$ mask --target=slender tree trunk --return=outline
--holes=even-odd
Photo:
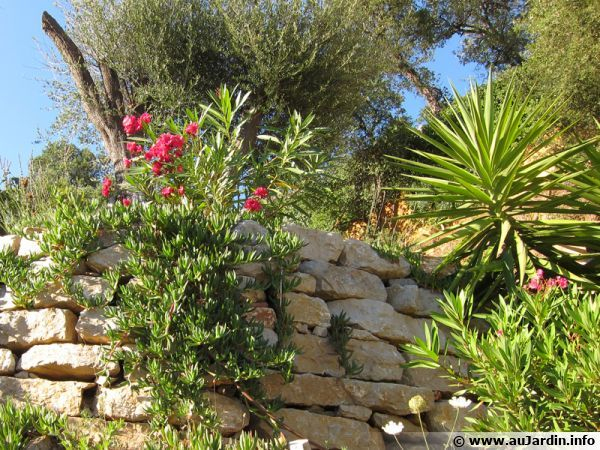
[[[442,109],[442,105],[443,93],[439,88],[426,81],[420,73],[412,66],[401,58],[399,58],[399,71],[413,86],[418,93],[424,98],[429,108],[434,115],[438,115]]]
[[[242,135],[243,139],[241,151],[245,154],[252,148],[254,148],[260,127],[263,116],[263,113],[256,109],[251,115],[249,119],[245,124],[242,131]]]
[[[103,78],[104,90],[102,98],[96,85],[87,67],[83,54],[74,42],[65,31],[49,13],[44,12],[42,16],[42,29],[52,40],[67,65],[79,93],[85,111],[89,119],[100,134],[106,150],[114,166],[117,181],[122,181],[123,175],[123,159],[126,155],[124,142],[126,137],[122,130],[119,118],[123,110],[123,98],[116,73],[104,64],[100,64],[101,73]]]

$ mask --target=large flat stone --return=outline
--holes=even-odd
[[[486,413],[486,408],[482,406],[475,408],[475,403],[465,409],[457,409],[450,405],[448,400],[443,400],[434,403],[433,407],[425,414],[425,421],[429,430],[436,432],[450,432],[454,427],[454,431],[461,431],[468,427],[470,422],[466,421],[467,417],[482,419]]]
[[[8,349],[0,348],[0,375],[13,375],[15,372],[16,363],[15,358],[12,352]]]
[[[0,236],[0,252],[7,250],[10,250],[13,254],[18,254],[21,240],[21,237],[17,235],[7,235],[3,236]]]
[[[407,415],[413,412],[409,406],[410,400],[417,396],[422,396],[424,405],[420,410],[421,412],[430,410],[434,402],[434,397],[433,392],[427,389],[408,386],[392,383],[384,383],[372,382],[350,379],[342,379],[342,383],[345,389],[350,395],[354,403],[363,406],[370,408],[374,411],[400,415]]]
[[[351,325],[357,325],[378,337],[394,343],[405,343],[412,342],[415,337],[424,338],[424,324],[431,322],[426,319],[419,319],[398,313],[394,309],[390,304],[375,300],[365,299],[346,299],[327,303],[332,315],[338,315],[345,311]]]
[[[294,360],[294,371],[298,373],[309,373],[332,376],[336,377],[343,376],[345,371],[339,363],[339,356],[328,340],[328,339],[309,334],[305,334],[295,333],[292,338],[292,343],[297,347],[299,351]]]
[[[331,316],[328,308],[325,302],[321,299],[316,297],[312,297],[302,293],[289,292],[285,294],[285,299],[289,301],[289,303],[286,308],[286,312],[292,316],[294,321],[307,324],[310,327],[317,326],[321,326],[326,328],[330,326],[330,320]]]
[[[107,363],[103,362],[103,353],[105,348],[101,346],[93,346],[67,343],[63,344],[35,345],[22,354],[19,363],[19,369],[42,376],[57,379],[93,380],[99,373],[106,369],[111,377],[118,374],[120,369],[118,364],[113,362]]]
[[[294,292],[298,292],[313,296],[315,294],[316,286],[316,279],[311,275],[304,273],[300,272],[296,272],[291,274],[286,277],[289,279],[299,279],[299,284],[291,290]]]
[[[0,285],[0,312],[11,311],[19,308],[14,302],[15,300],[12,293],[8,287],[4,285]]]
[[[25,257],[29,257],[41,254],[42,251],[37,241],[31,240],[23,237],[20,241],[18,252],[18,256]]]
[[[417,368],[408,368],[404,370],[402,382],[408,385],[422,387],[443,392],[455,392],[464,388],[464,386],[457,385],[455,381],[448,378],[447,372],[443,369]],[[443,365],[452,369],[463,376],[467,376],[467,363],[451,356],[442,356],[440,358]],[[419,358],[405,352],[404,357],[408,362]]]
[[[0,345],[13,350],[22,351],[34,345],[66,342],[75,342],[76,338],[75,325],[77,318],[71,311],[51,308],[33,311],[20,310],[0,313]]]
[[[72,297],[64,293],[60,284],[54,283],[47,286],[33,299],[34,307],[38,309],[45,308],[65,308],[75,312],[79,312],[83,310],[83,306],[78,304]]]
[[[80,316],[75,328],[81,341],[88,344],[106,344],[110,343],[110,339],[108,333],[111,329],[115,329],[116,326],[113,320],[106,317],[104,308],[91,308],[81,312]]]
[[[337,266],[319,261],[304,261],[300,267],[300,271],[311,275],[316,278],[316,286],[315,295],[325,300],[329,300],[353,298],[368,298],[385,302],[387,295],[383,282],[376,276],[370,273],[360,270],[344,267]]]
[[[145,448],[145,443],[151,432],[150,425],[143,423],[129,423],[125,422],[121,428],[113,436],[110,448],[117,450],[137,450]],[[98,445],[102,445],[106,444],[106,433],[108,422],[101,419],[97,419],[70,417],[67,420],[67,428],[77,436],[87,438],[91,444]]]
[[[106,248],[102,249],[89,255],[87,258],[86,263],[90,269],[98,273],[103,273],[108,270],[112,269],[129,259],[130,253],[126,248],[119,244]]]
[[[372,273],[383,279],[400,278],[408,276],[411,271],[411,267],[407,260],[403,257],[399,257],[393,262],[383,258],[368,244],[362,241],[352,239],[344,241],[344,248],[339,259],[340,264]]]
[[[279,418],[283,419],[285,424],[302,435],[302,437],[307,438],[326,448],[345,448],[349,450],[381,450],[385,448],[381,433],[364,422],[340,417],[333,417],[290,408],[285,408],[275,413]],[[284,434],[289,441],[298,439],[300,437],[284,429]]]
[[[350,339],[346,347],[348,351],[352,352],[351,360],[363,366],[363,370],[359,373],[351,377],[353,378],[376,381],[398,381],[402,380],[403,370],[401,366],[405,361],[396,347],[383,341],[368,341],[364,340]]]
[[[103,418],[118,419],[122,419],[129,422],[143,422],[149,420],[150,417],[146,410],[150,405],[151,396],[147,390],[134,390],[130,384],[125,384],[115,388],[109,388],[99,387],[95,399],[94,413]]]
[[[409,315],[424,316],[429,316],[433,313],[440,313],[442,312],[437,300],[444,297],[442,294],[428,289],[420,288],[415,285],[407,285],[403,286],[397,285],[387,287],[388,298],[388,302],[393,306],[396,311]]]
[[[81,410],[82,396],[82,392],[95,386],[93,383],[86,383],[74,381],[53,381],[37,378],[20,379],[16,378],[0,376],[0,403],[9,398],[20,404],[24,404],[28,402],[51,409],[60,414],[65,414],[69,416],[78,416]]]
[[[239,400],[216,393],[212,392],[208,392],[204,394],[206,400],[209,404],[216,412],[217,417],[219,421],[219,432],[226,436],[233,435],[248,426],[250,418],[250,414],[248,410]]]
[[[300,258],[304,260],[312,260],[337,262],[343,248],[343,239],[340,233],[334,232],[328,232],[304,228],[294,224],[283,226],[283,230],[295,235],[299,237],[304,242],[305,246],[300,249],[299,254]]]
[[[285,383],[283,377],[279,374],[275,373],[266,376],[261,381],[263,388],[268,399],[274,399],[280,396],[282,401],[287,405],[296,406],[338,406],[344,404],[352,404],[352,400],[349,394],[345,390],[342,385],[339,378],[331,377],[323,377],[310,374],[296,374],[290,383]]]

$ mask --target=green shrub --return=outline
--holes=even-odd
[[[66,416],[57,414],[42,407],[29,404],[15,403],[9,399],[4,403],[0,403],[0,441],[4,450],[19,450],[29,448],[28,444],[34,439],[42,437],[49,437],[62,448],[69,450],[107,450],[110,446],[114,435],[122,425],[121,421],[108,422],[103,436],[100,443],[94,444],[84,437],[77,437],[74,432],[68,429]]]
[[[213,434],[219,422],[204,393],[217,385],[226,384],[253,410],[268,419],[270,405],[263,405],[258,381],[270,368],[290,377],[294,351],[286,338],[290,321],[285,312],[284,294],[298,282],[287,275],[297,268],[300,239],[279,230],[285,210],[295,206],[303,185],[319,173],[324,159],[309,144],[314,132],[308,129],[312,118],[303,119],[294,113],[287,128],[259,138],[264,142],[257,157],[242,152],[244,119],[238,116],[246,97],[222,87],[210,106],[202,106],[200,113],[189,111],[187,120],[170,120],[164,128],[153,125],[148,115],[126,117],[123,125],[134,136],[143,130],[148,137],[132,137],[125,186],[115,186],[107,177],[101,189],[107,201],[82,203],[78,195],[67,195],[59,203],[53,220],[48,223],[40,246],[52,258],[53,266],[33,274],[29,262],[4,253],[0,255],[0,263],[5,269],[2,278],[22,304],[30,301],[47,283],[60,281],[63,290],[85,307],[105,306],[107,315],[115,319],[116,329],[111,332],[112,347],[107,358],[122,362],[127,373],[139,373],[139,388],[151,387],[150,413],[155,431],[164,430],[170,437],[180,432],[169,424],[176,423],[184,435],[199,421]],[[70,282],[71,271],[80,260],[99,248],[100,233],[111,233],[130,255],[120,266],[103,273],[116,295],[87,300]],[[247,316],[252,307],[240,294],[248,288],[266,289],[269,303],[278,311],[278,346],[270,346],[262,336],[263,325]],[[266,280],[259,283],[237,275],[237,267],[251,263],[262,265]],[[245,219],[253,219],[264,227],[265,234],[249,234],[236,228]],[[18,287],[26,277],[29,281],[26,289]],[[135,339],[134,344],[124,345],[125,340]],[[199,434],[210,433],[197,428]]]
[[[427,249],[453,241],[458,243],[442,263],[462,262],[463,266],[454,281],[453,288],[460,285],[487,289],[488,294],[499,288],[511,289],[540,267],[569,278],[589,288],[600,283],[600,260],[597,256],[600,246],[600,228],[599,223],[565,219],[560,215],[597,214],[599,205],[589,199],[598,198],[599,186],[584,175],[598,170],[592,166],[572,166],[565,163],[583,155],[585,151],[598,152],[594,147],[600,136],[567,148],[551,151],[549,147],[563,131],[556,128],[559,105],[528,107],[529,99],[521,101],[513,86],[509,86],[503,98],[495,97],[493,83],[490,77],[482,99],[475,84],[467,95],[461,98],[455,90],[455,101],[444,118],[429,116],[429,126],[438,137],[433,138],[418,131],[413,131],[439,150],[441,155],[414,150],[416,154],[430,162],[424,163],[393,157],[402,166],[421,175],[412,177],[428,186],[421,189],[405,188],[413,193],[406,198],[416,201],[443,201],[452,206],[443,209],[413,214],[412,217],[429,217],[439,219],[441,224],[446,226],[441,232],[429,238]],[[560,244],[580,247],[575,255]],[[565,191],[565,195],[555,195],[551,191]]]
[[[446,369],[450,378],[465,385],[465,391],[487,404],[488,414],[472,423],[472,428],[481,431],[596,431],[600,418],[600,329],[600,300],[597,294],[582,291],[575,286],[561,288],[566,282],[563,278],[544,280],[541,273],[530,280],[529,290],[521,289],[508,298],[500,297],[489,314],[473,314],[473,297],[462,291],[455,295],[445,292],[446,300],[439,302],[444,312],[435,316],[432,327],[426,330],[426,340],[416,339],[416,343],[405,345],[404,349],[420,358],[410,362],[408,366],[440,368],[440,354],[448,353],[439,343],[439,326],[448,326],[452,333],[446,346],[464,362],[468,362],[468,374],[461,373]],[[483,319],[483,324],[475,322],[474,318]]]

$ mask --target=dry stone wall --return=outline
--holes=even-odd
[[[441,371],[401,367],[411,357],[398,349],[398,344],[410,342],[422,333],[431,313],[439,311],[436,301],[440,294],[418,286],[410,277],[411,267],[403,257],[392,261],[381,257],[366,243],[355,240],[344,240],[341,235],[289,225],[286,230],[301,237],[305,244],[300,253],[302,261],[295,276],[300,279],[299,285],[286,296],[294,323],[292,341],[300,351],[294,362],[295,378],[286,385],[278,373],[269,374],[262,382],[267,398],[282,398],[286,406],[277,413],[289,427],[315,442],[335,448],[374,449],[394,448],[396,444],[380,431],[389,420],[404,422],[406,431],[421,431],[409,402],[419,396],[423,421],[430,431],[445,431],[452,425],[454,414],[447,400],[460,387],[450,384]],[[123,419],[127,424],[117,438],[116,448],[140,448],[147,431],[149,393],[134,389],[136,374],[124,374],[118,364],[104,364],[102,357],[109,342],[107,333],[114,325],[104,316],[102,308],[84,309],[59,291],[58,286],[51,286],[35,300],[33,310],[21,310],[14,305],[10,290],[0,284],[0,401],[11,398],[18,402],[30,401],[70,416],[69,426],[96,435],[104,420]],[[85,295],[109,295],[109,287],[99,275],[127,257],[127,250],[107,239],[104,248],[88,257],[84,266],[78,268],[73,281],[81,286]],[[264,425],[250,420],[249,410],[226,389],[206,394],[221,418],[221,433],[232,437],[244,429],[264,430]],[[353,360],[364,367],[360,373],[347,375],[329,338],[331,317],[343,313],[349,318],[353,330],[348,345]],[[255,304],[251,316],[265,325],[264,337],[274,345],[279,338],[273,329],[277,318],[263,291],[247,290],[242,295]],[[20,255],[32,255],[41,252],[34,241],[14,236],[2,236],[0,248],[8,248]],[[238,276],[261,279],[264,275],[260,265],[252,264],[238,268]],[[259,224],[248,222],[241,225],[245,231],[262,232]],[[456,358],[446,357],[446,364],[459,368]],[[47,258],[42,258],[37,265],[52,264]],[[299,438],[286,430],[288,439]],[[458,424],[465,424],[463,415]]]

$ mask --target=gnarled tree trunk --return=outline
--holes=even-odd
[[[114,166],[117,181],[122,181],[124,168],[122,159],[126,156],[125,141],[126,137],[121,127],[120,118],[124,112],[123,103],[123,97],[117,75],[114,71],[104,64],[99,64],[103,80],[104,90],[102,97],[86,65],[85,59],[82,53],[75,43],[53,17],[45,11],[42,16],[42,29],[52,40],[68,67],[76,86],[86,113],[89,119],[100,134],[106,150]]]

